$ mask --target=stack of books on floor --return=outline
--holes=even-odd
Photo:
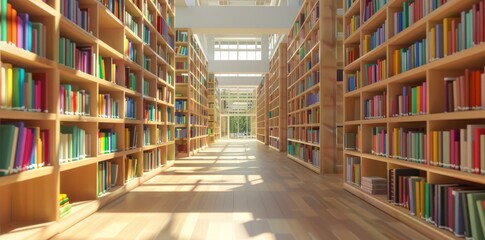
[[[383,178],[370,176],[371,177],[362,177],[361,187],[363,191],[364,191],[370,194],[379,194],[379,195],[383,194],[387,194],[387,180]]]
[[[71,205],[67,196],[67,194],[61,194],[63,193],[59,194],[59,214],[60,218],[62,218],[68,214],[70,214],[69,213],[71,209]]]

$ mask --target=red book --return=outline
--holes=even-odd
[[[485,209],[485,200],[483,200],[482,203],[483,208]]]
[[[24,171],[28,170],[28,168],[30,165],[31,156],[32,152],[33,136],[33,129],[31,128],[26,128],[26,135],[24,152],[23,159],[20,161],[22,161],[21,170]]]
[[[480,145],[480,137],[481,135],[485,135],[485,128],[476,128],[474,129],[473,138],[473,148],[472,157],[473,155],[472,161],[473,159],[472,163],[473,173],[477,173],[480,174],[480,166],[481,168],[480,159],[480,150],[481,152]]]
[[[484,3],[485,2],[481,1],[479,3],[478,21],[477,28],[478,40],[479,44],[481,41],[482,43],[484,39],[483,36],[483,32],[484,10]]]
[[[47,76],[46,73],[33,73],[32,75],[33,79],[34,79],[39,82],[40,86],[39,87],[40,93],[39,97],[40,99],[41,100],[37,101],[37,94],[36,97],[36,107],[38,103],[40,106],[39,108],[43,111],[47,111],[48,105],[48,97],[46,93]]]
[[[465,109],[469,110],[471,105],[470,103],[471,99],[471,94],[470,90],[471,80],[470,71],[469,69],[465,69],[465,106],[464,104]]]
[[[480,108],[481,104],[481,76],[482,72],[480,70],[476,70],[475,73],[475,99],[475,106],[478,108]]]

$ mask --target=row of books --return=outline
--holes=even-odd
[[[60,193],[58,197],[59,209],[59,218],[62,218],[69,214],[72,207],[71,203],[70,205],[70,200],[67,195],[67,194]]]
[[[125,99],[125,118],[130,119],[135,119],[138,117],[136,116],[137,110],[137,101],[132,97],[126,96]]]
[[[269,135],[273,137],[279,137],[279,127],[274,127],[270,127],[269,131]],[[279,119],[274,119],[277,120]],[[271,124],[269,125],[271,126]]]
[[[18,11],[6,0],[2,0],[0,3],[0,41],[11,43],[18,47],[44,57],[46,56],[46,27],[43,23],[31,21],[31,15]]]
[[[92,155],[91,154],[91,135],[87,133],[84,129],[76,126],[69,126],[61,125],[60,134],[59,157],[59,164],[80,160]]]
[[[386,59],[379,59],[374,63],[366,63],[363,70],[363,75],[365,82],[364,81],[364,86],[366,86],[377,82],[387,78],[388,74],[387,61]]]
[[[118,133],[114,131],[111,129],[100,129],[98,133],[98,153],[101,154],[105,154],[112,153],[118,151]]]
[[[391,102],[391,116],[395,117],[402,116],[411,116],[425,114],[427,113],[427,82],[423,82],[415,86],[402,86],[402,94],[395,95]]]
[[[91,98],[89,90],[79,89],[78,85],[65,84],[61,84],[59,93],[60,97],[60,114],[71,115],[77,115],[90,116],[90,110]]]
[[[145,44],[150,45],[150,29],[147,27],[149,26],[143,25],[142,32],[142,39]]]
[[[147,56],[148,55],[143,54],[143,68],[150,72],[152,72],[152,58]]]
[[[319,75],[319,71],[314,71],[309,74],[308,74],[306,78],[292,86],[288,94],[289,95],[289,99],[291,99],[318,84],[320,80]],[[291,84],[290,81],[289,84]]]
[[[269,138],[269,145],[274,147],[275,148],[279,149],[280,147],[280,140],[278,139],[273,138]]]
[[[150,146],[151,144],[151,133],[150,128],[146,125],[144,125],[143,128],[143,142],[144,146]]]
[[[187,153],[188,151],[187,143],[185,142],[179,142],[181,143],[176,143],[175,148],[176,146],[176,152],[179,153]]]
[[[381,26],[376,29],[376,31],[371,34],[364,34],[364,36],[362,46],[363,54],[367,53],[376,48],[382,44],[388,39],[386,32],[387,19]]]
[[[181,42],[187,42],[188,40],[188,33],[186,31],[182,31],[178,30],[176,32],[176,41]]]
[[[156,121],[156,109],[155,105],[147,103],[145,104],[144,113],[144,120],[147,121]]]
[[[181,74],[183,75],[176,75],[176,83],[188,83],[189,76],[187,75]]]
[[[485,191],[479,187],[466,185],[457,183],[432,183],[426,180],[417,169],[390,169],[388,175],[388,201],[394,204],[409,209],[411,215],[417,216],[419,218],[440,228],[448,230],[458,237],[465,237],[468,239],[484,239],[483,225],[485,224],[485,211],[483,206],[485,201]]]
[[[317,144],[319,143],[320,137],[319,129],[312,129],[314,128],[306,129],[302,128],[296,129],[293,127],[289,127],[287,131],[287,135],[288,139],[292,139],[305,142]]]
[[[376,119],[383,118],[387,117],[387,94],[385,90],[382,94],[376,95],[373,97],[369,99],[364,100],[364,106],[363,104],[364,114],[364,119]]]
[[[177,127],[175,129],[175,138],[187,138],[187,128],[183,128]]]
[[[175,52],[178,55],[184,56],[188,56],[188,48],[185,46],[177,46]]]
[[[119,85],[121,84],[122,69],[114,62],[112,58],[108,57],[103,58],[101,55],[98,58],[98,66],[97,66],[95,75],[102,79],[106,80],[112,83]]]
[[[37,73],[28,72],[24,68],[18,67],[14,67],[10,64],[2,62],[0,72],[0,108],[7,109],[28,111],[37,112],[48,112],[47,103],[48,97],[46,93],[47,75],[41,72]]]
[[[117,182],[119,167],[118,163],[114,163],[110,161],[104,161],[98,163],[97,176],[97,192],[98,196],[100,196],[106,193],[111,189],[115,187]]]
[[[138,159],[133,157],[134,156],[127,156],[125,159],[125,175],[126,179],[125,179],[127,182],[137,177],[138,175]]]
[[[465,74],[457,77],[444,77],[444,111],[447,112],[477,110],[485,109],[485,75],[482,70],[465,69]]]
[[[143,170],[146,172],[148,172],[158,168],[162,165],[161,158],[161,150],[162,149],[158,148],[153,150],[143,152]]]
[[[137,23],[135,18],[127,11],[125,11],[125,24],[133,33],[138,34],[138,23]]]
[[[157,98],[157,99],[168,103],[172,103],[172,95],[171,93],[166,86],[162,86],[157,88],[157,94],[156,92]]]
[[[132,72],[129,67],[125,67],[125,87],[131,90],[136,91],[137,91],[137,78],[136,73]]]
[[[357,186],[361,186],[361,177],[362,179],[361,172],[361,161],[359,157],[351,156],[347,156],[346,159],[346,166],[345,164],[346,172],[346,182],[353,185]]]
[[[109,10],[113,13],[114,17],[115,16],[122,21],[123,21],[123,13],[122,15],[124,8],[124,0],[97,0],[100,2]]]
[[[164,142],[163,138],[164,134],[163,136],[163,131],[162,126],[158,125],[156,128],[156,132],[154,133],[156,133],[155,138],[156,136],[156,144],[159,144]]]
[[[186,111],[187,109],[187,101],[185,100],[176,100],[175,103],[175,110],[178,111]]]
[[[418,41],[406,48],[398,49],[394,50],[393,66],[394,74],[396,75],[403,72],[416,68],[423,65],[427,63],[426,58],[426,38]]]
[[[463,128],[457,128],[440,131],[431,131],[430,162],[431,166],[432,165],[459,170],[472,173],[485,175],[485,125],[477,124],[470,124]]]
[[[292,142],[293,141],[288,141],[287,150],[288,155],[290,155],[312,165],[313,167],[320,168],[321,161],[320,160],[320,148],[303,144]]]
[[[82,7],[82,9],[79,5],[79,0],[60,0],[60,10],[61,14],[70,20],[83,29],[87,32],[91,32],[90,25],[90,11],[89,7]]]
[[[125,52],[124,53],[130,60],[136,63],[138,63],[138,59],[139,59],[137,47],[133,42],[125,37],[125,41],[124,48]]]
[[[137,126],[135,125],[126,125],[125,128],[125,149],[127,150],[134,149],[138,147],[138,137]]]
[[[176,113],[175,116],[175,124],[184,124],[188,123],[186,121],[186,116],[182,114],[178,113]]]
[[[88,74],[92,74],[92,64],[93,50],[92,46],[77,46],[77,43],[69,39],[64,37],[60,37],[59,42],[59,63],[71,68],[84,72]]]
[[[387,0],[366,0],[364,3],[364,11],[365,12],[361,13],[363,18],[363,22],[367,21],[369,19],[377,12],[383,7],[387,4]]]
[[[362,79],[362,75],[360,71],[358,70],[354,73],[347,73],[346,76],[346,92],[350,92],[355,90],[361,87]]]
[[[101,93],[97,96],[99,97],[98,102],[98,116],[104,118],[119,118],[119,110],[120,106],[119,105],[119,101],[114,98],[109,94],[103,94]]]
[[[189,66],[188,62],[176,62],[176,69],[179,70],[188,70]]]
[[[481,0],[472,5],[470,9],[461,11],[458,17],[454,17],[444,18],[442,22],[438,23],[430,28],[430,32],[429,34],[431,38],[430,42],[431,48],[430,60],[438,59],[472,47],[485,41],[485,31],[484,27],[485,11],[484,1]]]
[[[320,123],[320,109],[318,108],[312,108],[314,109],[309,109],[305,111],[294,113],[288,116],[288,125],[307,124],[316,124]]]
[[[391,157],[402,160],[419,163],[426,163],[427,155],[427,135],[424,128],[393,128],[390,137],[389,142],[390,140],[389,154]]]
[[[346,35],[344,36],[348,37],[355,32],[359,28],[361,24],[360,20],[360,15],[356,14],[358,15],[351,16],[349,20],[348,19],[348,24],[345,31]]]
[[[22,122],[17,122],[13,123],[4,123],[0,124],[0,139],[2,143],[0,146],[0,176],[3,176],[29,170],[41,167],[50,164],[50,135],[48,129],[42,129],[36,126],[26,126],[30,124]]]
[[[402,11],[394,12],[394,35],[398,34],[398,33],[407,28],[427,15],[430,11],[428,4],[435,1],[423,0],[416,0],[412,2],[403,1],[402,6]]]
[[[172,31],[169,31],[170,28],[171,30],[172,23],[168,24],[170,23],[166,22],[164,18],[160,16],[157,16],[157,30],[162,36],[171,48],[174,49],[174,36],[169,33],[172,32],[173,32],[173,28]],[[171,20],[170,14],[168,14],[168,20]]]
[[[142,86],[142,92],[144,96],[150,96],[150,82],[147,80],[143,79]]]
[[[360,48],[359,46],[350,46],[345,49],[346,51],[345,58],[346,56],[346,64],[349,64],[353,62],[357,59],[359,58]]]
[[[386,140],[388,136],[388,135],[386,127],[373,127],[372,130],[371,152],[371,153],[375,155],[387,157],[388,150],[387,152],[388,147]]]
[[[345,6],[347,10],[349,9],[356,0],[345,0]]]

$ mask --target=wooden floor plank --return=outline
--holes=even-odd
[[[254,141],[237,141],[220,141],[193,157],[178,160],[172,168],[128,193],[64,232],[57,235],[54,239],[230,239],[340,239],[344,240],[361,239],[409,239],[418,240],[427,238],[383,212],[342,189],[342,175],[318,175],[286,158],[286,153],[278,153]]]

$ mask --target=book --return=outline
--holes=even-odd
[[[11,125],[6,125],[2,124],[0,127],[0,142],[3,144],[0,144],[0,176],[4,176],[9,174],[13,170],[15,159],[15,154],[17,146],[18,130],[17,126]]]
[[[470,193],[466,195],[468,208],[469,218],[471,230],[471,236],[475,239],[484,239],[484,230],[481,224],[480,225],[479,215],[476,202],[485,200],[485,193],[481,192],[483,193]]]

